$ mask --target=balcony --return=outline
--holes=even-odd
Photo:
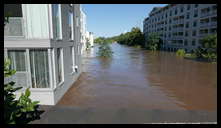
[[[217,11],[215,10],[213,11],[201,12],[200,18],[201,17],[202,18],[214,15],[217,15]]]
[[[184,20],[176,20],[172,22],[175,24],[184,24]]]
[[[200,25],[200,28],[205,28],[210,27],[217,26],[217,22],[209,22],[205,23],[201,23]]]
[[[5,25],[4,30],[4,37],[10,37],[8,38],[13,37],[23,37],[25,36],[24,31],[24,22],[22,17],[10,17],[9,20],[9,22]]]

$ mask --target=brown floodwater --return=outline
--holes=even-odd
[[[86,52],[83,58],[83,71],[79,78],[62,98],[57,105],[84,107],[109,108],[123,108],[150,109],[173,110],[196,110],[217,111],[217,64],[213,64],[204,62],[200,62],[184,59],[176,56],[175,53],[163,52],[153,52],[136,48],[120,45],[115,43],[111,45],[112,49],[114,53],[112,58],[106,59],[97,57],[97,47],[94,48]]]

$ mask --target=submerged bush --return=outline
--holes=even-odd
[[[216,62],[217,60],[217,34],[212,34],[214,35],[209,35],[203,38],[200,42],[201,46],[200,46],[196,49],[195,49],[193,54],[198,58],[196,59],[202,59],[206,60],[210,62]]]
[[[184,57],[185,55],[185,50],[183,49],[179,49],[176,51],[176,55],[179,56]]]
[[[99,47],[99,50],[97,54],[99,55],[97,56],[104,57],[111,57],[113,53],[111,48],[108,43],[101,43]]]

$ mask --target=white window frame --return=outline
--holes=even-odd
[[[76,16],[76,26],[79,27],[79,18],[80,17]]]
[[[56,37],[56,35],[54,36],[56,40],[62,40],[63,35],[62,34],[62,21],[61,8],[61,4],[57,4],[58,6],[58,10],[59,22],[60,26],[59,24],[60,32],[59,30],[60,35],[59,33],[60,37]],[[53,10],[53,4],[52,7],[52,15],[54,13]],[[54,29],[53,28],[53,30],[54,30]]]
[[[61,58],[60,57],[61,61],[61,79],[60,83],[58,83],[58,87],[62,85],[63,85],[64,81],[64,65],[63,61],[64,63],[63,58],[63,48],[57,48],[57,50],[60,50],[60,54]],[[60,73],[58,71],[58,69],[60,67],[57,67],[57,73]],[[57,80],[58,82],[58,77],[57,76]],[[58,64],[58,60],[57,58],[57,62]],[[58,74],[56,74],[58,75],[60,74]],[[58,56],[57,57],[58,59]]]
[[[74,46],[70,46],[71,48],[70,47],[71,52],[70,50],[71,54],[72,61],[71,70],[72,68],[71,72],[72,70],[71,74],[73,75],[75,72],[75,52],[74,54],[75,51]]]
[[[51,91],[52,90],[53,82],[51,81],[52,77],[51,73],[52,74],[51,62],[50,49],[44,48],[47,50],[48,58],[49,73],[49,87],[47,88],[33,88],[32,86],[31,77],[31,72],[30,57],[30,52],[29,52],[31,48],[26,50],[28,51],[27,55],[28,59],[28,65],[29,63],[28,68],[29,73],[28,71],[29,75],[30,74],[29,78],[30,82],[29,85],[30,83],[30,90],[35,91]],[[39,49],[41,49],[40,47]]]
[[[69,11],[68,14],[68,25],[69,25],[69,17],[71,20],[71,24],[70,22],[71,27],[71,31],[72,31],[71,35],[71,39],[69,40],[73,41],[74,39],[74,25],[73,18],[74,20],[73,12]],[[69,27],[69,26],[68,26],[68,27]]]
[[[16,50],[21,50],[25,52],[25,64],[27,65],[25,66],[25,71],[18,71],[16,70],[16,74],[18,72],[18,73],[25,73],[28,72],[28,63],[27,63],[27,56],[29,55],[27,54],[26,49],[24,49],[23,48],[21,49],[19,48],[20,49],[12,48],[10,49],[10,48],[9,49],[6,49],[7,54],[6,55],[8,59],[8,51],[10,51],[10,50],[14,50],[15,52]],[[16,65],[15,65],[15,69],[16,69]],[[13,60],[14,62],[15,60]],[[14,59],[14,58],[13,58]]]
[[[26,70],[26,71],[28,74],[27,83],[27,87],[31,88],[30,89],[30,91],[51,91],[53,88],[52,89],[53,85],[52,87],[53,83],[53,80],[52,82],[53,76],[51,75],[53,72],[52,73],[53,69],[52,71],[53,66],[51,64],[51,56],[50,58],[51,54],[50,56],[51,53],[49,51],[51,49],[48,49],[48,62],[49,60],[48,64],[49,62],[49,79],[50,79],[49,83],[50,87],[48,88],[33,88],[32,86],[31,77],[30,56],[29,51],[30,51],[29,47],[28,49],[17,49],[11,48],[13,49],[9,48],[10,49],[6,48],[4,49],[5,51],[5,57],[9,58],[8,57],[8,50],[25,50],[25,54],[26,52],[25,56]],[[24,71],[15,71],[17,72],[24,73]],[[24,87],[23,87],[24,89],[26,88]],[[52,55],[53,57],[53,52]]]

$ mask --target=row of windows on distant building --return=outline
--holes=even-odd
[[[173,16],[172,11],[173,13],[173,10],[168,11],[170,12],[165,12],[165,14],[158,14],[160,15],[158,16],[154,16],[154,15],[150,17],[156,17],[152,19],[153,18],[149,19],[150,23],[151,23],[162,20],[162,18],[163,20],[165,15],[165,18],[168,18],[168,16]],[[217,5],[213,5],[215,6],[212,6],[212,8],[208,8],[210,7],[202,9],[201,8],[201,13],[205,13],[211,11],[216,11],[217,9]],[[195,9],[193,13],[193,17],[198,17],[198,9]],[[186,17],[186,19],[190,19],[190,13],[192,12],[187,12]],[[178,13],[178,9],[176,9],[178,8],[174,9],[174,16],[175,15],[179,14]],[[184,12],[184,7],[180,7],[180,13]],[[190,10],[191,6],[189,3],[187,6],[187,10]],[[198,6],[198,4],[195,4],[195,8],[199,7]],[[163,16],[159,16],[161,15],[162,15]]]

